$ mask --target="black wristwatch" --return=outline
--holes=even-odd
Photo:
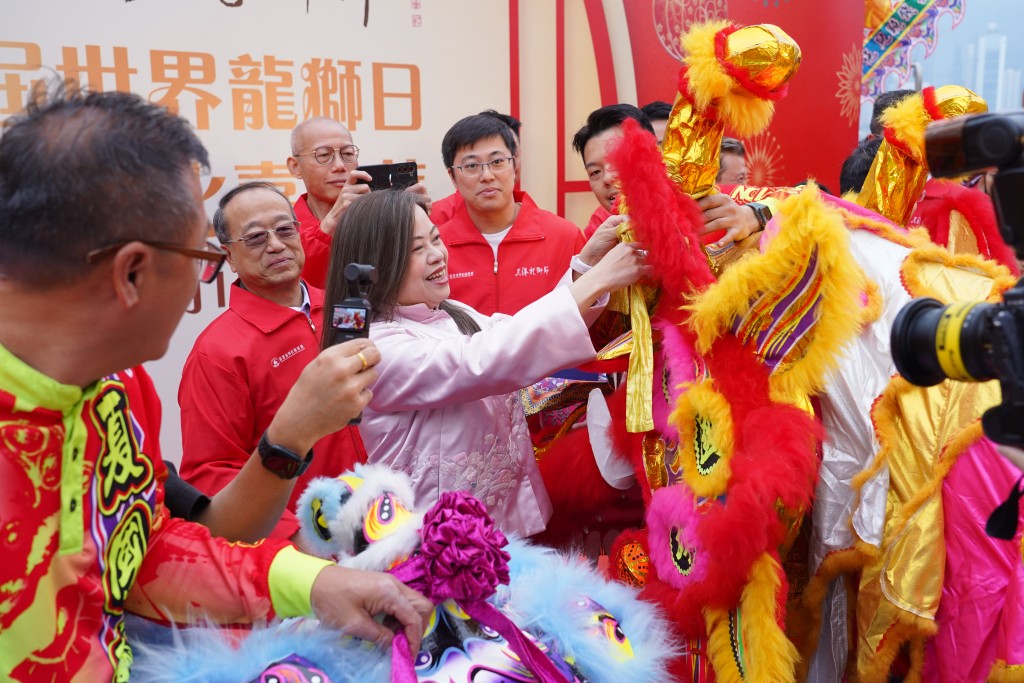
[[[745,205],[753,210],[758,221],[761,230],[764,230],[767,224],[772,218],[772,213],[768,206],[762,203],[756,202],[750,202]]]
[[[263,466],[268,470],[283,479],[293,479],[304,473],[309,466],[313,459],[313,449],[309,451],[304,458],[291,450],[279,445],[269,443],[265,431],[258,444],[257,449],[262,461]]]

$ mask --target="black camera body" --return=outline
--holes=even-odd
[[[1004,293],[1002,303],[960,302],[946,305],[932,298],[915,299],[901,310],[894,322],[891,335],[892,356],[897,369],[906,380],[918,386],[931,386],[948,378],[963,381],[999,380],[1002,393],[1002,403],[986,411],[982,419],[983,430],[988,437],[999,443],[1024,447],[1024,283],[1024,278]],[[1024,253],[1024,111],[1008,115],[988,114],[962,117],[929,125],[925,135],[926,153],[930,172],[936,177],[956,177],[996,168],[993,198],[1001,234],[1020,258]]]
[[[331,327],[325,333],[330,335],[329,346],[360,338],[368,338],[373,311],[372,306],[367,297],[370,289],[377,280],[377,272],[374,266],[354,263],[350,263],[345,266],[343,273],[348,285],[350,295],[332,307]],[[360,424],[361,414],[351,420],[349,424]]]
[[[995,114],[991,113],[960,117],[931,124],[927,127],[925,135],[926,154],[930,173],[935,177],[946,178],[973,174],[993,168],[998,169],[994,179],[993,198],[1001,235],[1006,243],[1014,248],[1018,258],[1024,256],[1024,181],[1024,111],[1010,114]]]
[[[349,296],[333,306],[332,310],[330,346],[357,338],[368,338],[372,313],[372,306],[366,298],[370,289],[377,279],[376,267],[369,265],[350,263],[345,266],[343,274],[348,284]]]

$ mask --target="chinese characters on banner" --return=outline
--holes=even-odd
[[[93,89],[137,92],[192,121],[198,131],[215,130],[212,118],[217,113],[225,113],[232,131],[290,130],[304,119],[321,115],[338,120],[355,133],[369,122],[375,131],[416,131],[422,128],[422,92],[419,66],[410,64],[313,57],[300,64],[271,55],[243,54],[220,62],[212,53],[149,49],[147,63],[130,61],[127,47],[90,45],[60,47],[59,54],[46,54],[40,45],[32,42],[0,41],[0,122],[24,108],[36,84],[54,75],[44,64],[54,64],[57,75],[66,80],[79,82]],[[283,155],[273,159],[234,159],[234,170],[240,183],[256,179],[274,183],[294,202],[300,189],[286,168]],[[225,186],[225,176],[205,178],[205,198],[213,197]],[[373,120],[364,122],[364,95],[372,100]],[[140,90],[141,80],[153,86]],[[420,164],[421,176],[426,164]]]

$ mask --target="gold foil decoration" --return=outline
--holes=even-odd
[[[924,188],[928,173],[927,168],[912,158],[899,151],[887,141],[883,141],[880,146],[861,191],[857,198],[857,203],[901,226],[906,225],[911,217],[915,206]]]
[[[686,92],[677,96],[662,143],[662,152],[668,174],[678,187],[696,199],[715,191],[715,180],[719,167],[720,147],[725,125],[718,115],[716,102],[711,103],[711,111],[702,110],[695,102],[704,101]],[[633,335],[633,350],[630,356],[627,380],[627,431],[635,433],[653,430],[652,401],[653,371],[653,346],[648,307],[656,299],[656,290],[636,283],[623,292],[613,294],[608,309],[629,314]],[[771,91],[781,86],[798,68],[800,60],[799,46],[779,28],[769,25],[755,25],[739,29],[726,36],[723,60],[744,72],[749,85]],[[754,117],[755,105],[769,104],[750,92],[714,60],[714,34],[709,32],[710,45],[703,43],[699,50],[710,50],[704,63],[712,66],[705,82],[693,82],[705,94],[722,87],[721,97],[728,99],[729,111],[738,116]],[[618,226],[621,241],[633,241],[634,236],[628,224]],[[629,214],[624,195],[620,200],[619,214]],[[709,259],[709,266],[715,271],[715,263]]]
[[[616,559],[617,572],[619,580],[626,584],[636,588],[643,588],[646,584],[649,571],[649,559],[642,545],[635,541],[630,541],[623,544]]]
[[[950,213],[950,219],[946,246],[947,250],[954,254],[981,254],[978,241],[967,220],[963,214],[955,210]]]
[[[663,438],[654,433],[649,433],[644,436],[642,445],[644,469],[652,492],[664,487],[667,483],[667,472],[665,460],[666,450],[666,444]]]
[[[678,94],[663,138],[662,151],[668,174],[678,187],[696,200],[716,191],[715,180],[719,170],[720,148],[725,126],[718,111],[698,108],[694,101],[706,101],[686,92]],[[751,83],[769,91],[778,90],[797,70],[800,63],[800,48],[787,34],[776,26],[765,24],[743,27],[728,35],[725,42],[724,61],[744,72]],[[690,91],[697,89],[710,95],[721,89],[723,83],[731,84],[731,92],[720,94],[731,99],[730,111],[738,117],[760,100],[723,70],[718,75],[703,82],[691,83]]]
[[[958,85],[948,85],[939,87],[934,90],[936,107],[944,118],[948,119],[968,114],[984,113],[988,111],[987,101],[969,89]]]
[[[768,91],[775,91],[787,82],[798,70],[801,60],[800,49],[794,40],[780,28],[771,24],[760,24],[743,27],[727,36],[724,60],[743,69],[752,82]]]
[[[725,249],[715,251],[708,245],[704,247],[706,256],[713,273],[717,277],[724,271],[726,267],[732,264],[748,253],[758,253],[762,233],[758,231],[737,242],[730,243]]]
[[[719,157],[724,128],[722,124],[714,119],[701,115],[683,94],[677,96],[663,139],[662,150],[667,172],[675,184],[696,199],[712,194],[715,190],[715,180],[719,170]]]
[[[654,358],[652,333],[648,308],[648,303],[652,304],[656,295],[656,290],[636,282],[624,291],[627,306],[624,312],[628,312],[633,338],[627,373],[626,421],[627,431],[633,433],[647,432],[654,429],[652,406],[653,396]],[[629,223],[625,222],[617,228],[621,242],[635,242],[635,236]],[[624,196],[620,202],[620,213],[628,214]]]
[[[601,361],[608,360],[632,353],[633,345],[633,339],[632,330],[629,330],[607,344],[597,353],[596,360]]]
[[[883,121],[888,124],[886,137],[881,144],[856,201],[860,205],[883,216],[902,227],[908,225],[929,175],[924,152],[924,129],[934,120],[921,93],[914,93],[886,111]],[[958,86],[943,86],[934,90],[934,109],[946,120],[960,115],[987,112],[987,103],[969,89]],[[899,116],[890,114],[897,107]],[[898,143],[891,142],[889,136],[895,137]]]

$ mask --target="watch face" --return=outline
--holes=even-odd
[[[262,459],[264,467],[270,471],[285,479],[291,479],[297,476],[301,462],[284,454],[275,451],[268,454]]]

